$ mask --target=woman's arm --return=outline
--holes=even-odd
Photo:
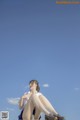
[[[27,92],[29,93],[26,93],[20,98],[19,103],[19,108],[22,109],[23,108],[25,103],[24,104],[25,100],[27,101],[30,97],[32,93],[31,92]]]
[[[19,101],[19,109],[22,109],[23,107],[23,96],[22,96]]]
[[[26,93],[28,94],[25,94],[20,98],[19,103],[19,107],[21,110],[24,106],[24,101],[26,98],[26,102],[29,98],[29,94],[31,93]]]

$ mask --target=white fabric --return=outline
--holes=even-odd
[[[42,94],[39,92],[35,94],[38,96],[40,96]]]

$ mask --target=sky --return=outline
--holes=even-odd
[[[19,115],[20,111],[18,107],[18,101],[25,92],[29,90],[28,85],[30,80],[34,79],[38,80],[42,94],[46,96],[58,113],[64,116],[68,120],[79,120],[80,116],[80,60],[80,5],[60,5],[56,4],[56,0],[4,0],[0,0],[0,111],[9,111],[10,115],[10,120],[18,120],[17,116]]]

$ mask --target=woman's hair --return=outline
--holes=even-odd
[[[36,89],[39,93],[40,90],[40,87],[38,81],[36,80],[32,80],[28,83],[31,84],[35,83],[37,85]]]

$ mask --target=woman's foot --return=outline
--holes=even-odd
[[[45,119],[48,120],[64,120],[64,117],[58,114],[56,115],[49,114],[49,116],[45,115]]]
[[[58,114],[54,116],[57,117],[58,120],[64,120],[64,117]]]
[[[57,120],[59,119],[55,116],[51,115],[45,115],[45,120]]]

